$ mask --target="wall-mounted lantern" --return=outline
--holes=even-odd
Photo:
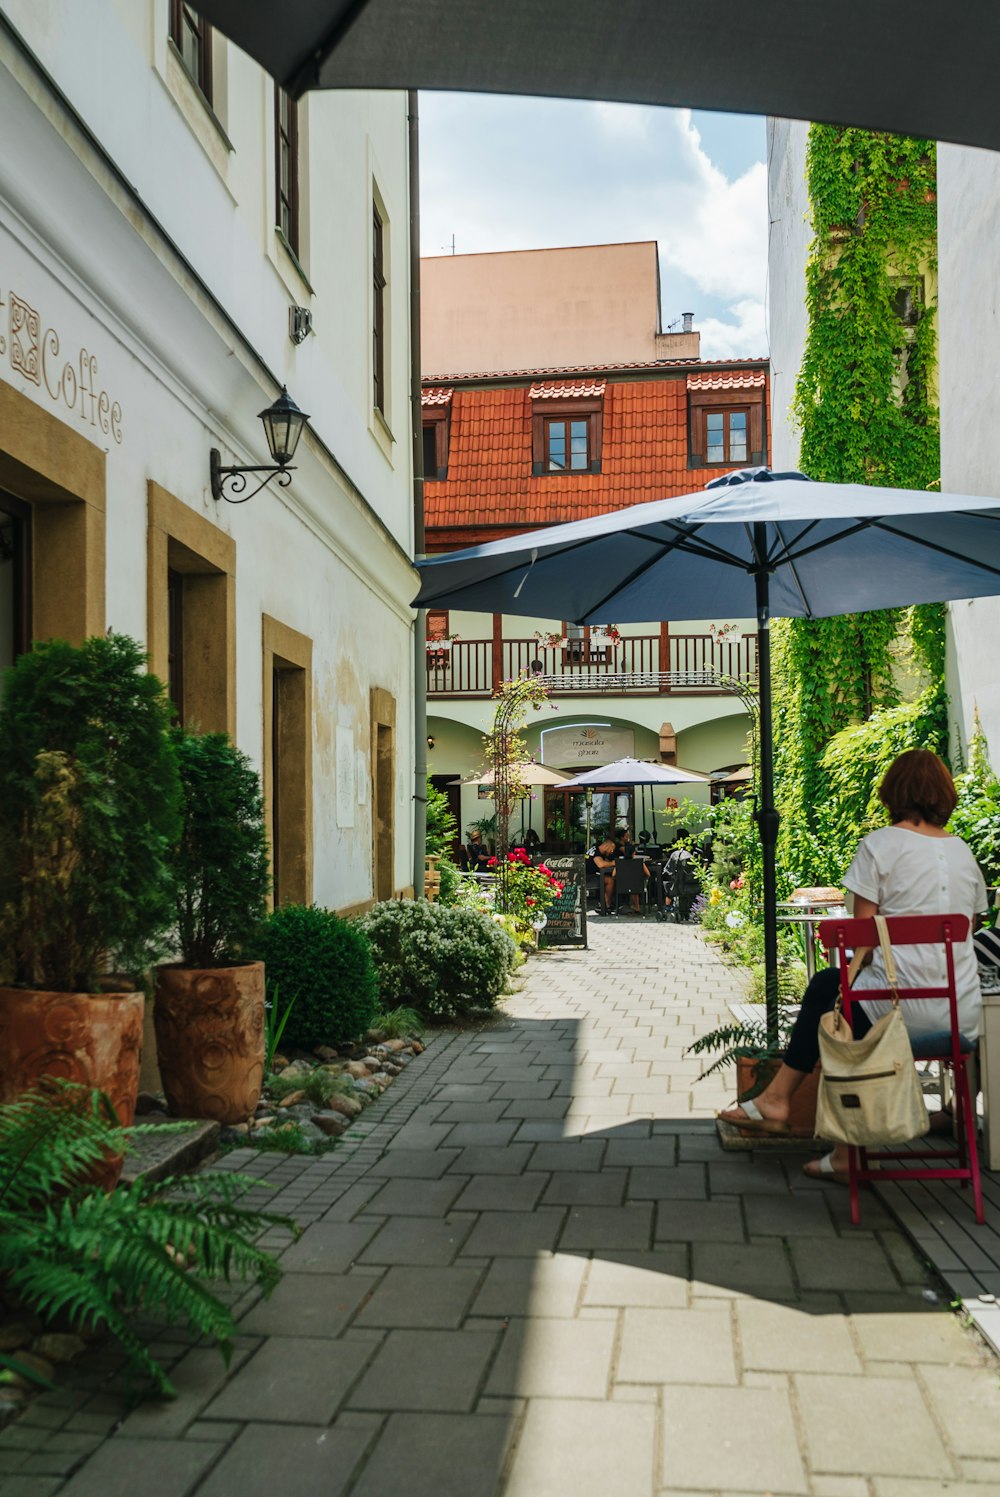
[[[304,427],[309,417],[298,408],[283,385],[281,395],[270,407],[259,413],[274,466],[222,466],[220,450],[213,448],[210,452],[210,478],[212,498],[235,504],[247,502],[274,478],[285,488],[290,483],[291,463]],[[266,474],[250,492],[245,492],[250,474]]]

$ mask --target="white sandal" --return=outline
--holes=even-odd
[[[790,1132],[788,1123],[764,1117],[753,1099],[747,1099],[717,1114],[720,1120],[747,1133],[786,1134]],[[742,1117],[733,1116],[737,1112],[741,1113]]]
[[[849,1185],[849,1175],[847,1171],[834,1167],[833,1162],[833,1152],[822,1156],[817,1160],[808,1161],[803,1167],[803,1172],[809,1179],[820,1179],[825,1182]]]

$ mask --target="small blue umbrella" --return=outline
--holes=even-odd
[[[582,624],[643,621],[667,616],[691,619],[755,615],[758,627],[761,781],[758,820],[763,852],[765,964],[769,1024],[777,1020],[777,923],[775,858],[778,818],[774,805],[769,622],[772,616],[813,618],[924,603],[1000,594],[1000,500],[977,497],[810,481],[799,473],[776,473],[758,468],[728,474],[697,493],[636,506],[418,562],[423,581],[416,605],[560,618]]]

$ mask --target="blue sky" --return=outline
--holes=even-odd
[[[485,95],[421,94],[421,245],[425,256],[449,252],[453,234],[457,253],[656,238],[660,247],[663,325],[691,310],[701,331],[703,357],[761,356],[768,353],[764,321],[767,222],[764,120],[758,118],[613,104]]]

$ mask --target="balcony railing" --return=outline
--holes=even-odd
[[[636,696],[683,695],[710,695],[719,691],[712,678],[722,676],[748,683],[757,680],[756,635],[749,633],[721,642],[710,634],[622,636],[616,645],[597,640],[571,640],[564,646],[543,645],[536,639],[456,639],[437,651],[429,642],[427,656],[427,693],[434,698],[479,698],[491,696],[503,681],[532,671],[565,680],[565,688],[555,687],[552,694],[581,694],[592,681],[595,691],[619,690],[622,694]],[[665,684],[661,679],[668,674],[688,677],[683,685]]]

